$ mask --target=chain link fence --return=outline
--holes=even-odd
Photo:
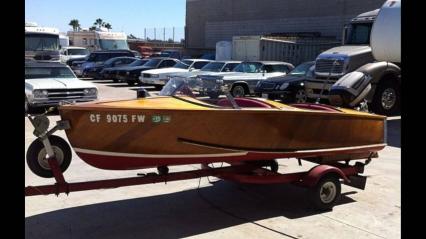
[[[139,31],[138,35],[134,35],[130,34],[129,39],[135,38],[147,41],[159,41],[173,43],[180,43],[184,41],[185,33],[185,28],[183,27],[156,27],[152,28],[144,28]]]

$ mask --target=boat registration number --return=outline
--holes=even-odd
[[[144,123],[146,119],[146,115],[137,115],[133,114],[129,115],[125,114],[89,114],[89,119],[91,123]],[[167,115],[153,115],[150,120],[154,123],[168,123],[171,121],[171,117]]]

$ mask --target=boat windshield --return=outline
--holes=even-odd
[[[160,96],[175,96],[184,95],[194,97],[203,93],[212,92],[220,93],[224,91],[223,80],[210,79],[190,78],[171,78],[168,82],[159,93]]]

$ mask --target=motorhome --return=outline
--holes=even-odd
[[[65,33],[60,33],[59,38],[60,44],[60,48],[63,49],[64,47],[68,47],[69,45],[69,37],[64,34]]]
[[[40,27],[35,23],[29,22],[25,22],[25,60],[52,61],[60,61],[59,52],[60,47],[59,44],[59,30],[55,28],[49,27]]]
[[[127,41],[127,37],[125,33],[121,32],[110,32],[102,28],[98,28],[94,31],[85,30],[77,31],[69,31],[67,34],[69,38],[71,46],[83,47],[88,49],[89,51],[104,50],[130,50]]]

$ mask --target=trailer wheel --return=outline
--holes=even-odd
[[[309,189],[309,198],[311,202],[315,208],[322,211],[327,210],[331,210],[335,204],[340,198],[341,194],[341,184],[338,177],[334,175],[324,175],[315,186]]]
[[[28,166],[33,173],[41,177],[46,178],[50,178],[54,176],[50,168],[48,161],[46,157],[47,154],[41,139],[37,139],[31,143],[27,151],[26,160]],[[63,173],[69,166],[71,162],[71,148],[65,140],[60,137],[53,135],[49,136],[49,140],[51,144],[56,158],[58,162],[60,168]]]

